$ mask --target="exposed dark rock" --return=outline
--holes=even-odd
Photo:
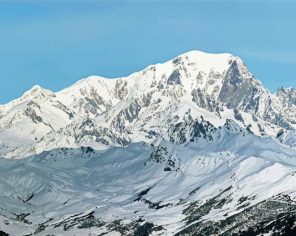
[[[181,76],[179,70],[176,69],[176,71],[175,69],[169,77],[167,81],[167,84],[170,85],[174,85],[176,84],[181,85]]]
[[[222,105],[213,98],[205,93],[205,92],[198,88],[193,90],[192,89],[191,96],[192,94],[192,99],[197,105],[197,106],[205,109],[211,112],[213,112],[220,117],[220,110],[222,110]]]
[[[200,138],[205,139],[209,141],[212,141],[215,134],[217,130],[210,122],[202,120],[200,121],[197,119],[193,120],[190,116],[189,119],[185,119],[185,120],[174,125],[169,128],[168,132],[170,139],[170,141],[175,143],[180,144],[188,142],[194,142],[198,140]]]
[[[116,84],[114,90],[114,96],[119,99],[121,100],[128,94],[128,90],[126,86],[127,86],[127,81],[125,81],[120,79],[116,81]]]
[[[10,235],[4,232],[5,231],[0,230],[0,236],[8,236]]]
[[[137,197],[134,201],[138,201],[141,200],[143,196],[147,194],[151,189],[153,187],[151,187],[147,188],[147,189],[142,191],[142,192],[139,193]]]
[[[193,210],[188,210],[183,213],[188,214],[188,224],[175,235],[181,236],[198,235],[259,235],[268,233],[271,235],[295,235],[296,231],[296,207],[293,202],[284,196],[277,196],[265,201],[261,202],[253,206],[246,205],[244,210],[229,217],[223,220],[217,221],[206,220],[204,221],[197,221],[203,210],[200,208],[205,209],[216,207],[212,203],[216,204],[218,199],[214,201],[208,201],[212,204],[205,203],[207,204],[206,208],[202,205],[198,207],[193,206]],[[240,201],[246,202],[245,198]]]

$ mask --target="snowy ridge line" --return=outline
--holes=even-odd
[[[5,105],[0,105],[0,155],[9,158],[20,158],[56,148],[90,146],[98,150],[107,148],[111,146],[124,146],[130,143],[142,141],[150,143],[156,142],[160,137],[166,140],[175,139],[168,136],[173,127],[190,126],[208,122],[216,128],[225,124],[226,120],[232,120],[240,127],[258,136],[269,136],[290,147],[295,147],[296,103],[296,93],[294,88],[280,88],[275,94],[271,94],[249,71],[241,59],[228,53],[212,54],[199,51],[191,51],[164,63],[150,66],[129,76],[115,79],[107,79],[97,76],[92,76],[81,80],[69,87],[55,93],[39,86],[35,86],[21,97]],[[178,143],[183,140],[173,140]]]

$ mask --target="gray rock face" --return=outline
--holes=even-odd
[[[276,95],[276,96],[280,98],[281,101],[285,107],[296,105],[296,90],[293,88],[286,88],[280,87],[277,92]]]
[[[36,113],[33,109],[27,108],[24,113],[25,115],[31,118],[34,123],[37,123],[42,122],[42,118],[36,114]]]
[[[123,99],[128,93],[128,89],[126,88],[127,84],[127,82],[119,79],[119,80],[116,81],[116,84],[114,90],[114,96],[119,99]]]
[[[138,118],[139,114],[140,111],[142,107],[141,106],[139,103],[138,99],[134,99],[126,108],[124,108],[121,110],[120,111],[112,121],[112,124],[111,124],[113,128],[119,130],[119,131],[123,131],[129,123],[131,123]]]
[[[169,85],[173,85],[177,84],[181,85],[181,77],[180,73],[178,69],[176,69],[176,71],[175,69],[169,77],[167,81],[168,86]]]
[[[219,101],[224,104],[227,108],[241,111],[252,114],[254,116],[276,125],[283,127],[288,130],[292,128],[291,124],[295,124],[296,112],[295,114],[294,108],[296,107],[295,102],[295,89],[280,89],[275,96],[275,97],[271,94],[248,72],[246,67],[240,65],[234,60],[226,73],[223,82],[223,84],[218,97]],[[258,119],[256,118],[252,120]]]
[[[216,114],[216,115],[220,116],[220,110],[223,110],[223,108],[221,104],[212,97],[208,95],[200,89],[199,88],[192,90],[191,94],[193,98],[192,99],[197,105],[198,106]]]
[[[164,168],[164,171],[179,171],[180,163],[180,159],[176,156],[173,155],[169,153],[166,147],[161,145],[155,147],[152,144],[153,150],[150,155],[150,156],[147,160],[144,165],[146,166],[152,163],[155,163],[162,164]]]
[[[87,137],[95,137],[94,141],[105,145],[114,144],[118,144],[124,146],[130,143],[130,140],[129,140],[123,136],[119,135],[117,134],[119,133],[114,133],[110,130],[106,128],[96,126],[93,120],[89,119],[84,120],[80,126],[77,131],[79,132],[74,132],[76,143],[81,143],[81,141]]]
[[[32,101],[30,101],[27,105],[26,110],[25,108],[24,115],[25,115],[30,118],[31,118],[34,123],[42,122],[42,118],[39,116],[37,114],[35,110],[35,109],[40,110],[40,106],[36,103]]]
[[[226,74],[224,80],[222,88],[220,92],[219,97],[220,101],[224,103],[228,108],[233,109],[241,109],[247,112],[252,112],[250,111],[256,112],[258,111],[259,101],[257,96],[260,92],[252,78],[248,76],[247,78],[243,77],[243,76],[239,69],[236,60],[231,65]]]
[[[277,91],[276,96],[279,100],[284,114],[282,115],[285,120],[292,124],[296,124],[296,90],[292,88],[283,89],[282,87]]]
[[[58,131],[58,134],[68,138],[69,139],[74,138],[74,143],[77,144],[85,142],[93,142],[100,143],[106,145],[114,144],[124,146],[128,145],[130,143],[130,139],[123,134],[119,132],[113,132],[112,130],[105,127],[102,127],[96,124],[95,120],[88,117],[82,121],[77,123],[72,123],[65,128]],[[54,138],[55,134],[53,133],[50,135]]]
[[[85,96],[85,97],[80,99],[80,101],[79,106],[80,106],[79,110],[82,111],[82,110],[85,111],[89,112],[95,115],[100,114],[104,112],[109,109],[112,105],[111,102],[108,101],[107,98],[104,98],[99,95],[99,90],[95,89],[96,88],[91,88],[90,93]]]
[[[194,142],[199,139],[204,139],[210,141],[212,141],[214,137],[217,132],[217,130],[212,124],[207,121],[203,120],[203,118],[199,119],[193,119],[190,115],[187,119],[186,117],[182,122],[179,122],[171,126],[168,131],[168,135],[170,139],[170,141],[174,143],[181,144],[189,142]]]

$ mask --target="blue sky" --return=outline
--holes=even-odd
[[[83,77],[94,74],[109,77],[123,76],[142,69],[148,65],[168,60],[184,52],[195,49],[210,52],[229,52],[239,56],[244,60],[252,73],[268,87],[271,91],[275,91],[280,85],[296,87],[296,26],[296,2],[270,1],[173,1],[166,0],[158,1],[66,1],[23,1],[0,1],[0,103],[4,103],[19,96],[25,91],[36,84],[55,91],[59,90],[72,84]]]

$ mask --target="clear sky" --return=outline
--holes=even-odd
[[[19,96],[33,85],[38,84],[53,91],[57,91],[70,85],[81,78],[94,74],[109,77],[125,76],[135,71],[142,69],[148,65],[168,60],[184,52],[195,49],[210,52],[229,52],[242,58],[256,78],[262,81],[271,91],[275,91],[280,85],[296,87],[296,77],[295,73],[296,63],[296,2],[272,1],[171,1],[167,0],[157,1],[66,1],[40,1],[11,1],[0,1],[0,103],[4,103]]]

